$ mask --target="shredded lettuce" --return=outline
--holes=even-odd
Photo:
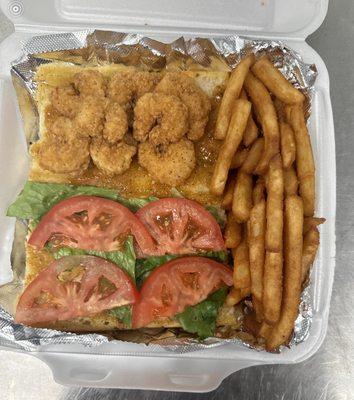
[[[9,207],[7,211],[7,216],[27,219],[38,220],[46,213],[57,203],[69,197],[80,195],[90,195],[102,197],[117,201],[134,212],[148,203],[157,199],[156,197],[140,198],[133,198],[127,199],[120,196],[116,190],[89,186],[77,186],[64,184],[42,183],[27,181],[21,193],[14,202]]]
[[[108,252],[93,250],[87,250],[67,247],[63,247],[59,249],[52,254],[56,260],[65,256],[78,255],[91,255],[103,258],[111,262],[116,264],[124,270],[135,280],[135,264],[136,258],[133,243],[133,238],[129,235],[125,243],[123,252],[119,251],[112,251]]]
[[[215,332],[218,312],[220,308],[225,301],[227,294],[227,288],[222,288],[210,295],[207,299],[196,305],[188,307],[181,313],[176,316],[177,319],[180,323],[185,331],[197,334],[200,339],[203,339],[214,336]]]
[[[132,306],[130,305],[125,305],[127,306],[116,307],[107,311],[112,316],[116,318],[121,322],[123,323],[126,328],[131,328],[132,322]]]

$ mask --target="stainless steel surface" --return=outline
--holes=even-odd
[[[185,394],[119,390],[115,389],[109,390],[63,387],[53,382],[49,367],[28,355],[0,351],[0,400],[33,400],[76,399],[80,400],[141,399],[252,399],[273,400],[277,399],[296,400],[347,400],[354,399],[354,344],[353,335],[354,323],[353,270],[352,261],[354,257],[354,208],[352,199],[354,195],[354,186],[352,176],[354,169],[354,119],[353,115],[354,97],[354,2],[351,0],[331,1],[326,20],[316,33],[307,40],[311,46],[317,50],[327,64],[331,81],[331,91],[336,133],[337,171],[337,199],[338,203],[337,218],[337,264],[332,298],[328,333],[324,343],[318,352],[311,358],[303,363],[289,366],[253,367],[236,373],[226,379],[216,391],[206,394]],[[11,32],[12,26],[0,14],[0,41]]]

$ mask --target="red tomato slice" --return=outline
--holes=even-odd
[[[190,200],[178,198],[166,198],[149,203],[135,213],[147,228],[157,243],[157,248],[158,254],[191,254],[205,250],[212,250],[217,251],[225,249],[225,245],[220,227],[213,216],[198,203]]]
[[[92,315],[108,309],[134,303],[137,301],[139,295],[134,284],[128,275],[116,265],[106,260],[93,256],[68,256],[55,261],[47,268],[38,274],[34,280],[28,285],[21,296],[17,306],[15,322],[31,325],[43,322],[65,320],[76,317]]]
[[[146,228],[136,216],[128,209],[122,205],[112,200],[94,196],[75,196],[57,203],[47,214],[45,214],[28,240],[28,244],[41,248],[43,248],[47,241],[52,241],[53,245],[67,245],[71,247],[92,250],[112,251],[121,248],[126,238],[130,234],[134,236],[139,248],[143,254],[154,254],[156,251],[154,241]]]
[[[182,312],[187,306],[191,306],[199,303],[207,298],[209,294],[224,286],[231,286],[233,283],[232,270],[222,264],[204,257],[184,257],[170,261],[155,269],[144,283],[140,292],[140,300],[133,307],[133,328],[140,328],[161,317],[170,317]]]

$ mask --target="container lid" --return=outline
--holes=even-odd
[[[280,37],[286,39],[304,39],[318,28],[325,18],[328,6],[328,0],[217,0],[210,1],[204,0],[75,0],[0,0],[1,8],[18,30],[49,31],[82,29],[83,28],[98,28],[149,33],[172,33],[213,36],[229,34],[237,34],[261,37]]]

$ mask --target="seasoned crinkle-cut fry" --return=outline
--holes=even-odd
[[[301,198],[297,196],[288,196],[285,201],[285,222],[284,261],[284,269],[283,292],[282,305],[280,318],[277,324],[275,325],[267,339],[266,346],[268,350],[272,350],[287,342],[294,327],[295,320],[297,318],[301,292],[302,274],[303,222],[303,206]]]
[[[240,243],[242,239],[242,226],[236,221],[235,217],[232,212],[230,212],[227,217],[227,219],[224,236],[225,238],[225,244],[226,248],[228,248],[232,249],[237,247]]]
[[[234,269],[233,273],[234,287],[237,289],[241,289],[250,288],[251,284],[250,270],[249,265],[249,251],[245,233],[241,242],[236,249],[233,249],[232,251],[234,259]]]
[[[230,169],[232,158],[241,142],[244,130],[245,129],[251,108],[251,103],[246,100],[239,99],[236,100],[233,108],[233,112],[229,128],[225,139],[219,152],[211,180],[210,190],[213,194],[220,195],[223,193],[226,183],[229,169]]]
[[[249,225],[248,244],[249,242],[249,257],[251,280],[251,286],[252,300],[258,322],[262,320],[262,309],[261,311],[263,288],[263,277],[265,254],[265,240],[266,218],[266,205],[264,200],[262,200],[255,204],[252,209],[250,214]]]
[[[234,192],[233,198],[232,211],[234,215],[236,220],[240,223],[246,222],[249,218],[250,213],[252,206],[252,189],[253,181],[251,175],[239,170],[237,176]]]
[[[226,305],[229,306],[233,306],[237,304],[245,298],[249,296],[250,294],[250,288],[237,289],[234,287],[232,287],[226,299]]]
[[[231,209],[232,205],[233,194],[236,181],[236,176],[233,174],[229,174],[228,181],[227,179],[226,187],[223,199],[221,204],[223,208],[227,210]]]
[[[296,195],[298,192],[298,181],[295,169],[292,165],[290,168],[283,170],[284,182],[284,191],[286,196],[292,195]]]
[[[302,282],[304,282],[307,276],[311,266],[315,259],[318,250],[319,244],[319,232],[317,228],[318,227],[314,227],[309,230],[304,236],[303,241],[302,267]]]
[[[265,55],[258,60],[254,64],[252,68],[252,72],[259,78],[268,89],[272,93],[278,98],[285,103],[288,104],[302,103],[304,100],[304,95],[291,84],[273,64]]]
[[[292,165],[295,160],[296,153],[296,149],[294,135],[293,131],[290,125],[282,121],[279,123],[280,129],[281,154],[282,157],[283,167],[286,169]]]
[[[215,138],[221,140],[225,138],[227,134],[231,118],[233,106],[235,101],[240,95],[245,78],[249,70],[255,59],[254,54],[250,54],[239,63],[236,68],[232,71],[222,98],[218,112],[215,130],[214,135]]]
[[[277,155],[271,160],[268,172],[267,181],[266,185],[267,189],[266,216],[267,223],[266,226],[266,241],[265,245],[267,250],[271,252],[279,252],[282,250],[283,240],[283,205],[284,185],[282,163],[280,155]]]
[[[283,257],[282,252],[273,253],[267,251],[265,257],[263,280],[263,294],[262,299],[264,320],[269,324],[275,324],[279,320],[281,307],[282,293],[282,279]]]
[[[255,171],[256,174],[264,174],[268,167],[269,163],[273,156],[277,154],[279,150],[279,127],[276,113],[270,94],[262,82],[251,73],[249,73],[245,80],[244,86],[251,100],[262,127],[265,143],[264,151],[261,159]]]
[[[242,164],[243,164],[247,157],[249,152],[250,151],[246,148],[241,149],[239,148],[232,158],[230,169],[236,169],[240,168]]]
[[[304,219],[303,234],[305,235],[310,229],[315,228],[320,225],[324,223],[326,220],[325,218],[311,217],[307,217],[305,218]]]
[[[246,159],[245,160],[241,167],[241,170],[249,174],[252,174],[259,162],[264,150],[264,138],[258,138],[252,145]]]
[[[256,182],[255,187],[254,185],[252,196],[253,200],[253,204],[256,204],[261,201],[265,199],[265,182],[263,177],[259,177]]]
[[[303,200],[304,216],[313,216],[315,207],[315,166],[310,137],[307,128],[302,105],[294,105],[292,106],[286,106],[286,112],[287,122],[292,126],[294,133],[296,145],[296,162],[297,174],[299,181],[299,188],[300,194]]]

